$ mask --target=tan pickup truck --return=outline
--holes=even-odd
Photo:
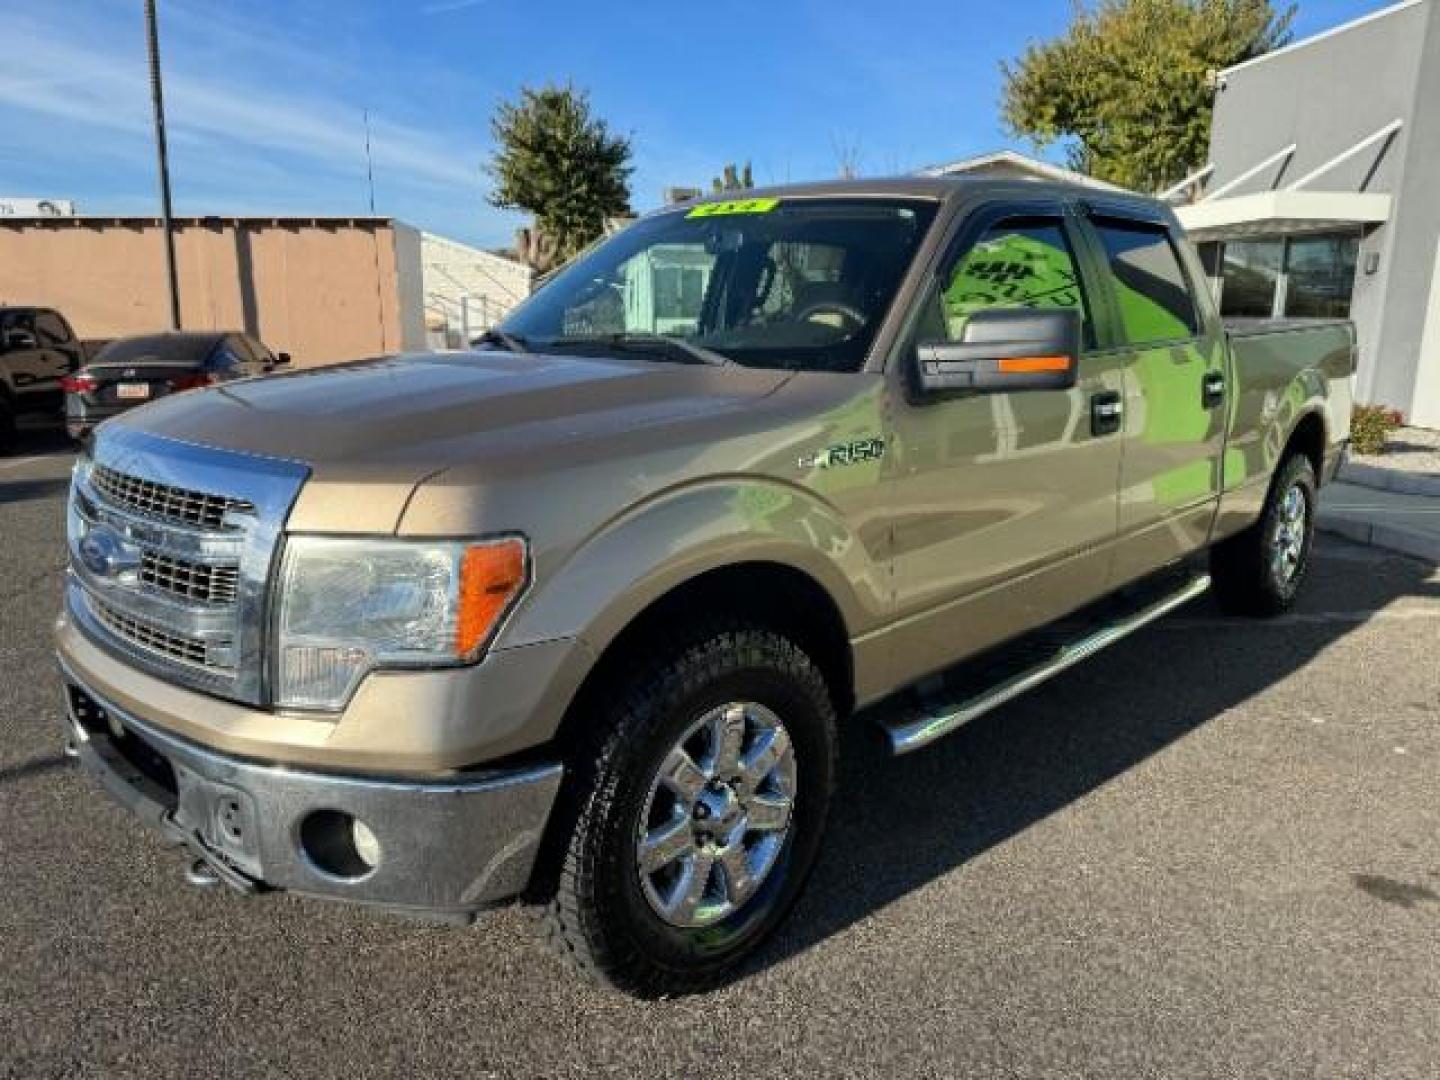
[[[255,892],[280,889],[466,922],[487,905],[518,897],[546,906],[554,944],[593,976],[638,995],[691,991],[722,979],[787,914],[816,858],[836,777],[837,727],[869,703],[897,754],[917,749],[1212,587],[1229,610],[1265,615],[1288,607],[1306,572],[1319,484],[1332,475],[1347,440],[1355,340],[1344,322],[1221,327],[1196,258],[1168,210],[1154,201],[1042,184],[940,178],[798,186],[662,210],[644,218],[568,267],[468,352],[390,357],[175,395],[104,424],[75,470],[69,505],[70,574],[57,636],[73,750],[114,796],[187,853],[190,880]]]

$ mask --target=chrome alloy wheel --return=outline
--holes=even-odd
[[[754,895],[772,871],[785,842],[791,820],[797,781],[794,749],[785,727],[773,711],[754,702],[733,702],[706,712],[668,752],[651,786],[636,835],[636,860],[643,892],[654,913],[670,925],[685,928],[708,927],[735,913]]]
[[[1288,584],[1298,572],[1304,552],[1307,533],[1309,505],[1305,492],[1298,483],[1290,487],[1280,502],[1270,546],[1271,567],[1277,582],[1282,585]]]

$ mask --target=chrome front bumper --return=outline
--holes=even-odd
[[[166,733],[109,703],[81,683],[62,663],[70,738],[81,762],[114,798],[169,841],[185,847],[223,881],[246,892],[272,888],[455,919],[521,892],[528,883],[544,828],[557,793],[563,769],[557,764],[423,781],[326,774],[257,763],[219,753]],[[355,849],[353,823],[363,823],[374,842]]]

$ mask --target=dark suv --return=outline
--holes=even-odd
[[[64,317],[52,309],[33,307],[0,307],[0,450],[13,441],[17,416],[44,414],[59,415],[63,404],[62,380],[79,367],[83,359],[82,346]]]

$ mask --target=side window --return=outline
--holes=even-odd
[[[993,308],[1074,308],[1081,313],[1086,345],[1092,344],[1092,326],[1076,260],[1059,218],[1009,218],[989,228],[943,276],[938,308],[926,312],[927,325],[921,336],[933,336],[938,331],[944,340],[961,341],[968,320],[975,312]]]
[[[32,340],[35,336],[35,328],[33,316],[29,312],[17,311],[8,313],[3,316],[3,330],[6,335],[14,335],[14,340]]]
[[[1142,345],[1194,337],[1198,332],[1198,322],[1194,300],[1176,250],[1166,230],[1161,226],[1097,219],[1095,226],[1106,255],[1118,304],[1122,330],[1127,344]]]
[[[65,345],[71,341],[71,336],[63,321],[55,313],[47,311],[37,312],[35,319],[35,330],[40,343],[46,346]]]
[[[269,353],[268,348],[255,339],[245,335],[236,337],[235,342],[250,366],[259,371],[274,360]]]
[[[242,374],[249,360],[248,354],[237,339],[230,337],[225,337],[212,352],[207,365],[212,371],[233,375]]]

